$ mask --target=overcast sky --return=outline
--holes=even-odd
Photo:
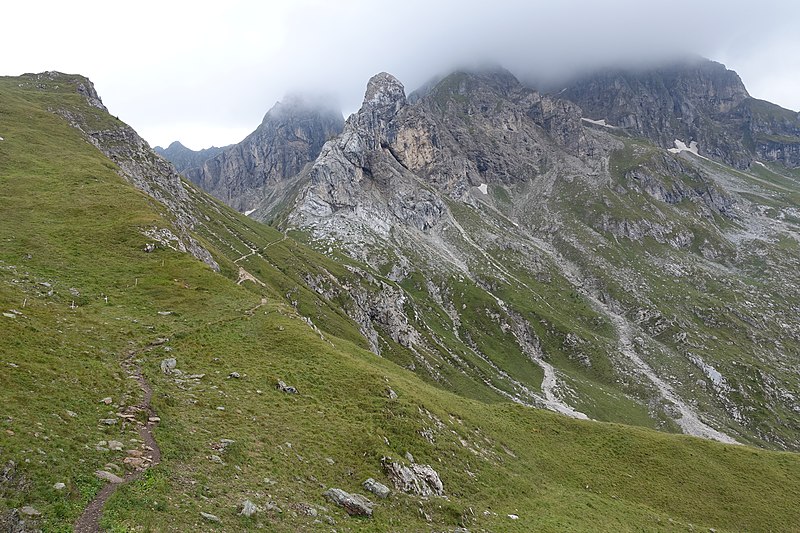
[[[28,0],[3,3],[0,63],[0,74],[7,75],[53,70],[84,74],[92,80],[109,110],[134,127],[151,145],[166,145],[177,139],[193,149],[238,142],[258,125],[265,112],[288,92],[299,90],[332,95],[347,114],[358,109],[368,77],[384,70],[397,75],[409,92],[437,74],[464,65],[487,61],[500,63],[518,75],[564,73],[607,64],[660,59],[674,54],[697,53],[724,63],[739,73],[752,95],[800,111],[800,3],[796,0],[728,1],[564,0],[492,1],[380,0],[149,1],[123,2],[85,0],[78,2]]]

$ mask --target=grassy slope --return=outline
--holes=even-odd
[[[719,421],[727,419],[722,404],[705,385],[697,386],[698,369],[685,355],[693,353],[719,370],[733,387],[745,391],[745,401],[734,391],[733,397],[747,406],[744,411],[748,421],[744,434],[764,436],[762,442],[751,436],[738,437],[763,446],[771,446],[779,438],[791,443],[797,427],[794,415],[773,398],[765,398],[768,393],[759,373],[765,371],[774,374],[786,390],[795,389],[791,358],[797,352],[796,340],[780,329],[780,317],[793,316],[792,296],[785,297],[784,275],[768,272],[764,264],[750,265],[753,253],[747,251],[751,245],[735,248],[719,232],[734,231],[738,222],[715,217],[712,222],[699,215],[693,202],[685,201],[664,211],[670,215],[666,222],[694,233],[694,245],[680,250],[647,237],[638,241],[624,238],[625,246],[603,246],[592,250],[593,258],[578,251],[567,255],[587,273],[601,281],[609,295],[627,310],[629,319],[635,320],[638,309],[658,310],[653,322],[664,321],[670,326],[657,328],[653,338],[658,344],[645,350],[645,360],[662,375],[678,376],[673,381],[684,396],[698,405],[698,410]],[[623,196],[615,190],[624,180],[626,171],[641,165],[649,172],[660,173],[647,167],[655,149],[646,143],[626,139],[624,149],[612,154],[610,164],[615,186],[604,189],[602,199],[572,184],[561,192],[566,200],[558,206],[559,210],[574,217],[578,228],[582,223],[598,228],[597,213],[606,212],[614,219],[643,220],[664,224],[664,218],[640,207],[659,205],[645,194],[629,191]],[[707,160],[691,163],[704,175],[711,170],[751,185],[774,186],[781,195],[773,197],[776,209],[790,207],[797,184],[754,164],[756,177]],[[782,264],[793,264],[796,252],[790,244],[785,250],[765,245],[760,259],[769,263],[778,262],[787,274],[792,268]],[[722,266],[715,272],[698,248],[699,243],[712,246],[720,255],[714,260]],[[681,264],[692,283],[663,271],[660,264]],[[688,187],[697,187],[687,176],[677,177],[659,176],[668,186],[671,180],[683,179]],[[723,421],[734,435],[744,432],[733,420]],[[644,332],[653,332],[651,321],[639,321]],[[776,351],[763,347],[784,342],[783,349]],[[591,264],[598,256],[613,266]],[[677,333],[688,332],[688,342],[678,341]]]
[[[30,503],[42,512],[44,530],[66,530],[100,485],[91,472],[122,456],[94,450],[97,440],[134,438],[133,430],[97,425],[120,405],[134,403],[138,394],[119,366],[130,353],[139,360],[156,391],[154,403],[163,420],[157,431],[165,459],[139,482],[121,489],[109,503],[104,523],[109,529],[185,530],[199,523],[200,509],[221,516],[225,530],[265,526],[273,530],[319,530],[300,504],[308,503],[349,530],[422,530],[455,528],[460,522],[478,531],[686,529],[688,523],[731,530],[789,530],[800,521],[800,460],[797,456],[729,446],[623,426],[574,421],[550,413],[502,403],[488,405],[443,391],[356,345],[351,325],[331,311],[325,323],[345,336],[321,338],[301,320],[284,298],[288,274],[264,269],[265,288],[244,289],[184,254],[161,249],[145,255],[140,226],[165,225],[151,201],[116,177],[111,164],[60,119],[44,110],[48,100],[38,92],[17,91],[12,80],[1,80],[0,91],[0,177],[0,310],[20,310],[18,318],[0,317],[0,461],[18,463],[15,479],[0,485],[0,511]],[[383,455],[399,457],[408,450],[440,472],[449,498],[425,501],[400,495],[379,503],[373,520],[354,520],[322,500],[323,485],[355,490],[368,475],[386,482],[378,464]],[[179,384],[158,372],[165,346],[147,347],[156,337],[170,337],[169,348],[183,371],[207,374],[197,385]],[[270,255],[279,267],[316,258],[314,254],[287,241]],[[247,497],[261,505],[274,500],[284,513],[262,513],[249,520],[237,516],[235,506]],[[207,460],[221,437],[237,441],[223,454],[224,466]],[[302,394],[289,396],[273,389],[278,378],[297,386]],[[271,229],[249,228],[268,243],[278,236]],[[243,225],[252,224],[227,210],[226,217]],[[388,385],[400,395],[396,401],[385,397]],[[420,435],[422,429],[432,430],[434,445]],[[68,487],[59,493],[50,487],[60,480]],[[234,272],[218,250],[224,272]],[[264,295],[269,303],[250,314]],[[226,379],[231,371],[241,372],[243,379]],[[111,395],[115,406],[97,402]]]

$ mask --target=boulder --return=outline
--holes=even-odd
[[[102,479],[114,484],[120,484],[124,482],[124,479],[110,472],[103,470],[99,470],[94,473],[98,478]]]
[[[371,517],[373,513],[373,506],[372,502],[362,495],[356,494],[351,494],[341,489],[335,488],[330,488],[323,495],[330,501],[344,508],[350,516],[364,516]]]
[[[287,385],[284,381],[280,380],[276,383],[276,388],[282,392],[292,394],[298,394],[298,390],[293,386],[291,386]]]
[[[258,512],[258,508],[253,502],[249,500],[245,500],[241,505],[241,510],[239,514],[249,518]]]
[[[175,358],[168,358],[161,361],[160,368],[164,374],[171,374],[175,370],[177,366],[177,362]]]
[[[389,488],[381,483],[371,478],[366,479],[362,485],[364,489],[372,493],[381,498],[387,498],[391,492]]]

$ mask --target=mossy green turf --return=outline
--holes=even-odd
[[[431,386],[389,360],[368,352],[356,326],[338,308],[298,283],[306,270],[338,268],[314,252],[207,199],[204,210],[211,220],[197,233],[223,267],[220,275],[189,256],[163,248],[146,255],[141,227],[168,226],[159,206],[118,177],[112,164],[48,108],[73,95],[17,88],[17,79],[1,79],[0,88],[0,205],[0,310],[17,318],[0,317],[0,464],[17,463],[14,479],[0,483],[0,511],[31,504],[43,513],[39,524],[45,531],[67,531],[101,485],[92,473],[122,455],[94,449],[99,440],[136,438],[133,429],[97,424],[120,404],[133,405],[142,394],[120,366],[127,357],[137,360],[155,391],[153,403],[162,419],[156,431],[164,461],[138,481],[120,488],[107,504],[102,525],[110,531],[216,529],[320,530],[448,530],[463,524],[473,530],[512,531],[685,530],[689,524],[721,530],[788,531],[800,524],[800,459],[797,455],[730,446],[626,426],[582,421],[502,402],[484,403]],[[379,466],[384,455],[400,458],[407,450],[439,471],[448,497],[425,500],[400,494],[377,502],[374,519],[352,519],[320,496],[326,486],[357,492],[366,476],[388,483]],[[243,235],[270,260],[251,265],[266,287],[234,283]],[[164,357],[176,357],[180,370],[207,375],[196,384],[178,383],[159,371]],[[249,519],[237,515],[237,505],[248,498],[260,505],[273,500],[284,513],[263,512]],[[332,517],[338,525],[319,524],[303,512],[302,503],[328,508],[319,515]],[[236,441],[221,455],[224,465],[209,461],[213,445],[224,437]],[[300,395],[286,395],[274,389],[279,378],[299,388]],[[221,228],[240,233],[225,250]],[[222,525],[201,521],[200,510],[220,516]],[[300,319],[312,315],[325,339]],[[166,345],[149,346],[157,338],[170,338]],[[298,310],[285,296],[293,288]],[[398,392],[397,400],[387,398],[387,386]],[[67,483],[63,492],[51,488],[55,482]],[[112,407],[98,402],[112,396]]]

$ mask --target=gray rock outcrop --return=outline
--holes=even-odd
[[[243,502],[241,506],[241,510],[239,514],[246,517],[251,517],[258,512],[258,508],[253,502],[248,499]]]
[[[429,465],[424,465],[415,463],[411,463],[407,466],[397,462],[393,461],[389,458],[384,458],[382,461],[384,471],[397,490],[410,494],[414,494],[425,497],[434,496],[444,496],[444,490],[443,484],[437,472]]]
[[[95,472],[96,477],[109,482],[113,484],[120,484],[124,482],[124,479],[110,472],[102,470],[99,470]]]
[[[202,518],[210,522],[221,523],[221,519],[217,516],[213,514],[204,512],[201,511],[200,514]]]
[[[282,392],[289,394],[298,394],[298,390],[293,386],[287,385],[284,381],[280,380],[276,384],[276,389]]]
[[[337,488],[330,488],[323,494],[326,499],[344,508],[347,513],[351,516],[362,516],[371,517],[373,513],[373,503],[365,497],[359,494],[352,494]]]
[[[388,487],[372,478],[368,478],[368,479],[364,481],[362,485],[364,489],[374,494],[380,498],[387,498],[390,494],[390,490]]]
[[[167,358],[162,360],[160,364],[161,371],[165,374],[169,374],[173,373],[177,366],[177,360],[174,358]]]

